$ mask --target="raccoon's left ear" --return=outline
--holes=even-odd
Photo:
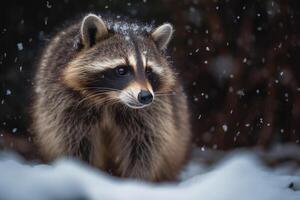
[[[80,31],[81,33],[81,37],[83,44],[85,47],[89,47],[93,46],[96,42],[103,38],[107,37],[108,33],[107,27],[106,26],[102,19],[96,15],[92,14],[90,14],[83,18],[81,25],[81,29]]]
[[[167,48],[167,46],[171,39],[174,31],[172,25],[168,23],[166,23],[156,28],[151,34],[151,36],[154,41],[160,50],[163,50]]]

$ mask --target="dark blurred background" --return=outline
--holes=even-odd
[[[12,148],[29,158],[34,156],[36,151],[33,144],[29,129],[28,106],[34,66],[41,47],[49,38],[52,32],[66,21],[88,12],[109,13],[125,16],[145,22],[159,24],[167,21],[172,23],[176,28],[175,36],[170,46],[170,52],[184,82],[190,103],[195,145],[202,148],[227,149],[244,146],[256,146],[267,148],[275,143],[284,143],[288,142],[300,144],[300,54],[299,50],[300,42],[299,34],[300,30],[300,4],[298,0],[189,0],[142,0],[136,1],[118,0],[88,0],[82,1],[60,0],[12,1],[1,2],[0,20],[0,149]]]

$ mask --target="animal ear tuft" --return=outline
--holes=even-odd
[[[154,41],[160,50],[163,50],[167,48],[167,46],[171,39],[174,31],[172,25],[168,23],[166,23],[156,28],[151,34],[151,36]]]
[[[82,20],[80,32],[81,32],[81,38],[84,46],[86,47],[90,47],[94,45],[98,41],[101,39],[105,38],[108,34],[108,31],[106,26],[104,22],[101,18],[96,15],[92,14],[87,14],[89,15],[85,16],[83,20]]]

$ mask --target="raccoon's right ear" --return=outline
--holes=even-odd
[[[107,37],[108,33],[107,27],[102,19],[96,15],[92,14],[88,14],[90,15],[85,16],[83,20],[82,20],[80,32],[81,32],[81,39],[84,46],[85,47],[90,47],[94,45],[98,41],[106,37]]]
[[[160,50],[163,50],[167,48],[167,46],[171,39],[174,31],[172,25],[168,23],[166,23],[156,28],[151,34],[151,36],[154,41]]]

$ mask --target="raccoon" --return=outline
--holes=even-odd
[[[57,33],[46,46],[39,60],[34,82],[34,93],[32,107],[33,131],[42,155],[50,160],[65,156],[78,158],[115,176],[132,178],[150,181],[167,181],[175,180],[178,173],[185,163],[189,149],[191,137],[187,101],[178,77],[166,55],[166,48],[173,35],[173,28],[171,24],[167,23],[157,27],[129,21],[121,20],[117,17],[103,17],[93,14],[88,14]]]

